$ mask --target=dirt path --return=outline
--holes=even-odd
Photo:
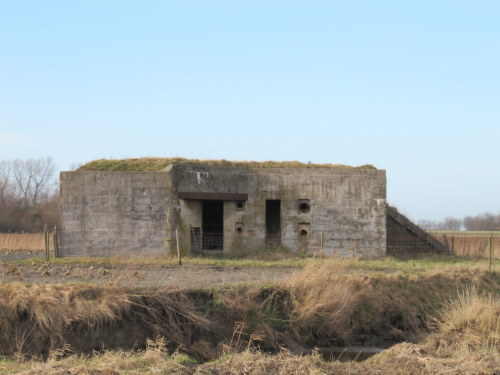
[[[0,261],[9,261],[22,260],[31,258],[36,257],[41,257],[45,256],[45,252],[44,251],[36,250],[16,250],[0,249]]]
[[[178,266],[132,265],[112,267],[104,267],[85,265],[60,265],[18,264],[0,263],[0,283],[14,282],[33,283],[41,284],[78,282],[103,284],[116,283],[123,286],[136,287],[167,287],[190,288],[210,286],[225,286],[241,284],[258,284],[275,282],[281,280],[298,269],[291,267],[239,267],[199,266]]]

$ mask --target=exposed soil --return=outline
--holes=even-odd
[[[259,284],[276,282],[293,273],[298,268],[290,267],[240,267],[228,266],[224,267],[199,265],[195,266],[149,265],[104,266],[78,265],[72,265],[18,264],[0,263],[0,282],[17,282],[43,284],[77,282],[101,284],[115,283],[123,286],[134,287],[161,287],[194,288],[209,286],[226,286],[244,284]]]

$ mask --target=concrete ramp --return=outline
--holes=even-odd
[[[387,205],[387,255],[395,256],[402,255],[414,255],[422,253],[436,253],[449,254],[449,248],[437,240],[406,217],[399,212],[396,208]]]

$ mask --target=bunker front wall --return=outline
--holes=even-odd
[[[167,195],[170,190],[170,174],[163,172],[103,172],[81,171],[79,172],[62,172],[60,176],[60,228],[61,256],[93,256],[98,257],[121,256],[161,256],[166,254],[170,245],[169,241],[170,235],[169,214]]]
[[[172,208],[178,221],[172,220],[172,229],[180,231],[180,243],[183,252],[190,252],[192,248],[190,230],[202,227],[202,199],[223,199],[223,233],[224,253],[252,252],[266,247],[266,200],[280,200],[278,240],[283,247],[296,252],[315,252],[320,250],[322,239],[324,254],[346,256],[385,256],[386,242],[386,179],[384,170],[317,168],[259,168],[195,166],[177,165],[172,167]],[[306,203],[309,209],[301,210],[301,203]]]

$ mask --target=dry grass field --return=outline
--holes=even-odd
[[[0,233],[0,250],[15,251],[19,250],[38,251],[42,251],[45,249],[44,244],[44,233]],[[51,250],[53,250],[53,244],[51,238]]]
[[[493,256],[496,259],[500,259],[500,232],[483,232],[479,231],[475,232],[471,231],[429,231],[436,239],[445,244],[451,249],[453,255],[464,257],[476,257],[489,258],[489,247],[488,243],[490,236],[492,240]]]

